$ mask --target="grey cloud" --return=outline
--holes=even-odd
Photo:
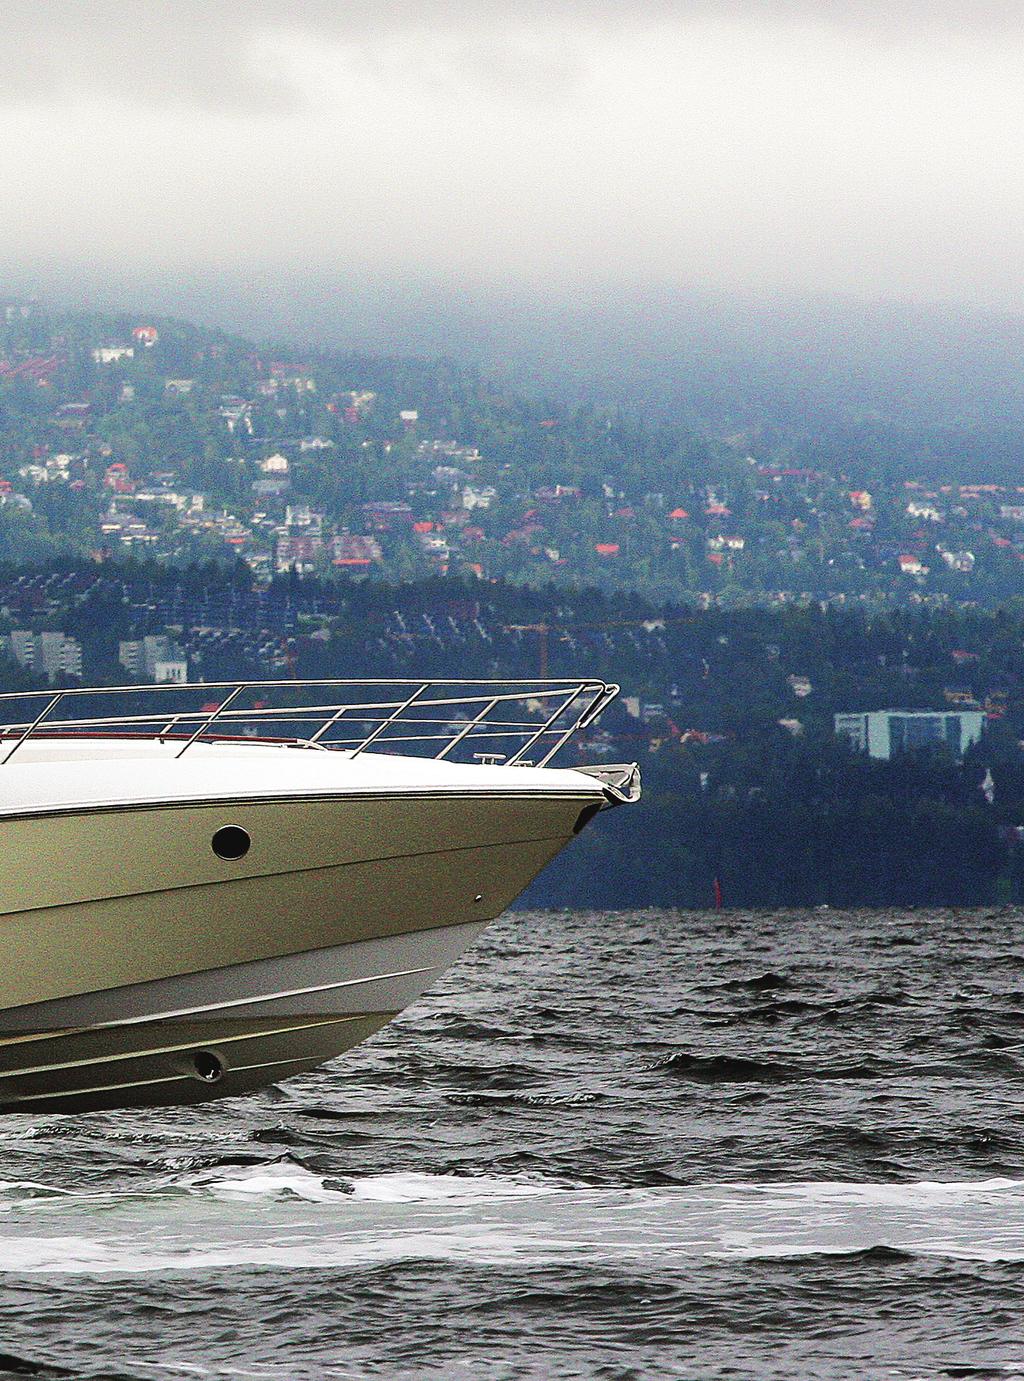
[[[793,24],[846,28],[883,43],[915,41],[966,43],[1023,31],[1019,0],[977,0],[969,7],[956,0],[746,0],[555,0],[450,0],[233,0],[85,0],[6,0],[0,10],[0,103],[47,103],[67,95],[103,94],[137,106],[192,106],[204,109],[267,112],[291,109],[302,102],[301,82],[271,74],[251,59],[252,40],[289,31],[316,42],[354,45],[366,61],[396,37],[428,36],[456,41],[452,59],[476,83],[513,96],[543,95],[555,80],[573,80],[572,42],[603,32],[638,33],[655,26],[682,26],[695,21],[732,22],[753,33]],[[560,36],[562,50],[545,54],[544,31]],[[523,46],[522,34],[532,33],[534,43],[528,53]]]
[[[1012,228],[1024,217],[1024,186],[1016,175],[1024,108],[1018,73],[1024,41],[1019,1],[979,0],[966,18],[961,0],[633,0],[229,0],[1,0],[0,16],[0,174],[11,195],[0,232],[0,259],[26,266],[46,252],[66,262],[95,262],[98,272],[249,273],[319,272],[340,263],[354,276],[435,274],[457,291],[476,281],[574,292],[586,282],[738,285],[1024,304],[1024,283]]]
[[[506,94],[540,92],[550,78],[570,79],[572,63],[565,52],[548,53],[539,63],[516,46],[516,29],[528,23],[573,25],[588,7],[571,3],[564,15],[527,0],[510,20],[507,8],[486,1],[470,6],[436,0],[415,4],[386,0],[374,7],[348,0],[217,0],[212,4],[197,0],[97,0],[71,6],[64,0],[6,0],[0,11],[0,103],[50,103],[58,97],[101,94],[135,106],[190,106],[212,110],[250,109],[259,112],[293,109],[302,99],[300,78],[280,78],[252,59],[251,42],[291,34],[316,42],[353,46],[356,60],[372,64],[395,37],[440,37],[453,41],[451,68],[476,83]]]
[[[0,101],[46,103],[58,97],[92,91],[112,95],[131,105],[190,105],[213,109],[239,107],[278,109],[294,101],[295,93],[273,77],[253,68],[245,48],[258,28],[262,5],[208,4],[180,0],[176,3],[127,4],[98,0],[83,5],[7,0],[0,11]]]

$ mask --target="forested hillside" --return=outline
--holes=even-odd
[[[324,581],[287,574],[260,586],[246,565],[180,568],[131,562],[0,568],[0,639],[5,646],[14,630],[59,630],[81,648],[81,677],[56,674],[55,684],[122,683],[121,643],[153,637],[170,641],[194,678],[596,676],[620,683],[622,696],[562,760],[641,762],[646,790],[640,806],[602,816],[529,894],[533,902],[556,905],[710,905],[717,877],[727,905],[968,904],[1017,897],[1022,873],[1024,690],[1024,608],[994,612],[897,609],[874,615],[828,608],[728,611],[651,603],[638,595],[564,590],[438,577],[397,586],[338,575]],[[833,736],[834,713],[892,707],[935,709],[974,707],[985,714],[985,735],[960,764],[939,748],[873,762]],[[38,668],[0,660],[4,689],[49,685]]]

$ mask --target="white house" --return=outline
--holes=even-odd
[[[492,486],[478,486],[466,485],[462,491],[462,506],[469,511],[477,508],[485,510],[489,508],[497,496],[497,490]]]

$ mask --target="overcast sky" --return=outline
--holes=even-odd
[[[259,273],[269,295],[306,271],[556,292],[665,285],[845,293],[861,298],[950,302],[1024,311],[1024,7],[1016,0],[741,0],[411,1],[251,0],[5,0],[0,9],[0,253],[12,274],[50,278],[67,267],[113,285],[143,277]]]

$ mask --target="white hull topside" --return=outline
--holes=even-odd
[[[0,885],[0,1108],[72,1110],[189,1101],[240,1092],[316,1065],[362,1040],[422,993],[611,797],[608,784],[586,771],[461,763],[374,753],[358,755],[261,742],[199,742],[183,757],[174,741],[32,737],[0,771],[0,818],[6,861]],[[245,837],[244,854],[218,857],[214,840],[226,826]]]
[[[603,802],[602,784],[579,770],[544,767],[470,764],[394,754],[315,751],[285,743],[226,741],[194,743],[187,756],[180,756],[181,742],[171,739],[118,737],[46,736],[41,733],[27,741],[0,774],[0,817],[87,808],[104,809],[217,801],[372,794],[449,796],[501,794],[586,795]]]

